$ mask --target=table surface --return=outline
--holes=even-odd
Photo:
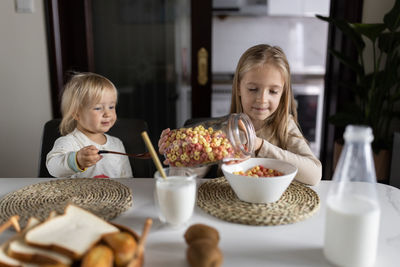
[[[206,213],[196,205],[194,215],[186,226],[176,229],[172,229],[164,225],[157,219],[153,196],[154,179],[148,178],[136,178],[132,179],[116,179],[133,190],[133,206],[127,211],[116,218],[113,222],[125,225],[140,233],[146,218],[149,217],[153,219],[153,225],[148,236],[145,249],[145,266],[189,266],[185,255],[187,246],[184,240],[183,235],[189,225],[196,223],[203,223],[213,226],[219,231],[221,239],[219,245],[224,257],[223,266],[316,266],[320,267],[331,266],[324,257],[322,249],[323,244],[326,204],[326,197],[331,181],[322,181],[316,186],[311,187],[318,193],[321,201],[320,209],[311,217],[303,221],[288,225],[274,226],[252,226],[232,223],[220,220]],[[377,258],[375,266],[384,267],[399,266],[398,254],[400,253],[400,190],[394,187],[382,184],[377,184],[378,195],[381,208],[381,216]],[[0,178],[0,197],[28,185],[49,180],[44,178]],[[10,229],[0,234],[0,243],[4,242],[14,234]],[[204,178],[198,182],[204,182]]]

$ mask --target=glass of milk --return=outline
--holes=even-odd
[[[192,216],[196,200],[196,174],[190,168],[181,168],[172,167],[164,169],[167,177],[163,178],[157,170],[154,176],[156,180],[154,193],[155,201],[160,221],[169,225],[177,227],[180,226],[185,225]]]

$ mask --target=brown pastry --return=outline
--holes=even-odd
[[[102,245],[96,245],[87,252],[84,256],[82,260],[81,267],[112,267],[113,265],[113,251],[108,246]]]
[[[218,231],[214,228],[210,226],[203,224],[194,224],[187,229],[184,235],[187,244],[190,245],[192,241],[193,241],[200,238],[208,238],[212,240],[217,244],[218,244],[219,240],[219,235]]]
[[[67,265],[60,263],[56,263],[58,264],[41,264],[38,266],[43,267],[68,267],[71,265]]]
[[[124,266],[133,258],[135,251],[137,247],[137,243],[133,236],[127,232],[120,232],[116,233],[106,234],[102,239],[113,249],[115,258],[114,259],[116,266],[121,267],[119,266]]]
[[[195,267],[216,267],[221,266],[223,261],[223,257],[222,253],[216,244],[212,239],[206,238],[201,238],[195,240],[191,242],[187,250],[187,259],[190,266]]]

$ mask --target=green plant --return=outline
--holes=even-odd
[[[353,92],[355,102],[348,103],[338,112],[329,118],[329,121],[336,126],[343,127],[349,124],[361,124],[370,126],[373,130],[374,136],[374,141],[372,145],[376,153],[381,149],[390,149],[392,143],[393,127],[393,121],[400,118],[400,114],[396,109],[396,105],[400,99],[400,32],[398,29],[400,25],[400,0],[396,0],[392,9],[383,17],[383,23],[374,24],[358,23],[350,23],[342,19],[338,19],[330,17],[324,17],[319,15],[315,16],[334,25],[339,29],[351,40],[355,47],[357,52],[357,61],[349,57],[343,51],[329,50],[339,61],[354,71],[356,75],[356,80],[355,84],[340,84]],[[365,41],[372,42],[372,54],[366,56],[373,58],[373,70],[367,73],[366,68],[366,64],[363,57],[366,45]]]

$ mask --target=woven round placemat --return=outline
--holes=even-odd
[[[111,220],[129,208],[133,202],[131,189],[117,181],[110,179],[78,178],[72,178],[70,179],[57,179],[30,185],[8,194],[0,200],[0,225],[14,215],[19,215],[21,227],[25,227],[27,220],[32,216],[42,221],[48,217],[51,211],[55,211],[62,215],[67,204],[71,203],[88,210],[100,217],[106,220]]]
[[[225,177],[221,177],[205,182],[199,187],[197,199],[197,205],[206,212],[220,219],[231,222],[250,225],[280,225],[294,223],[305,219],[313,215],[319,209],[320,201],[318,194],[310,188],[300,183],[293,181],[288,188],[277,202],[265,204],[257,204],[241,201],[235,194]]]

